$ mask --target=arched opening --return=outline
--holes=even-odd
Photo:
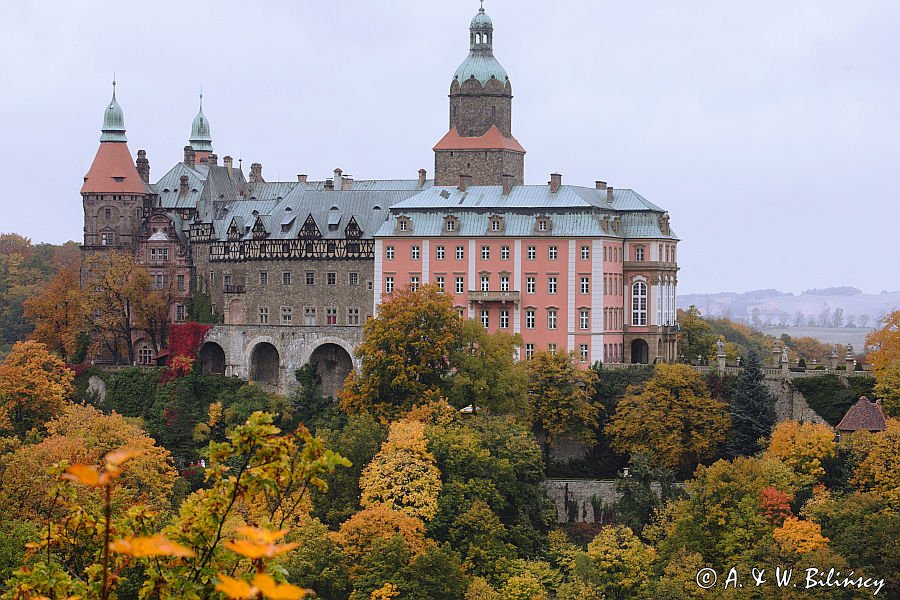
[[[201,373],[205,375],[212,374],[224,375],[226,363],[224,351],[220,345],[214,342],[206,342],[201,347],[198,354],[201,368]]]
[[[254,347],[250,355],[250,380],[256,382],[274,387],[278,385],[279,377],[280,356],[276,348],[271,344],[267,342],[261,342]]]
[[[647,342],[642,339],[637,339],[632,341],[631,346],[631,363],[636,364],[648,364],[649,360],[649,348]]]
[[[320,390],[323,397],[335,397],[342,388],[344,380],[353,368],[352,358],[345,349],[336,344],[326,343],[316,348],[312,353],[309,360],[310,364],[314,365],[321,381]]]

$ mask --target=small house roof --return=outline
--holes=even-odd
[[[873,431],[882,431],[886,429],[886,419],[880,401],[871,401],[863,395],[847,412],[836,428],[839,431],[844,431],[849,432],[862,430]]]

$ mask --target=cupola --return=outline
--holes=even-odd
[[[101,142],[127,142],[123,111],[116,99],[116,82],[114,78],[112,85],[113,89],[112,98],[105,110],[102,129]]]
[[[190,141],[191,148],[196,152],[212,152],[213,148],[210,133],[209,123],[203,112],[202,102],[203,96],[201,91],[199,112],[194,119],[192,125]]]

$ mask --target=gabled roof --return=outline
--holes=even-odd
[[[122,142],[101,142],[100,146],[89,170],[84,179],[84,183],[81,189],[82,194],[94,193],[125,194],[146,194],[148,189],[138,173],[126,143]]]
[[[496,126],[492,125],[484,135],[475,137],[462,137],[455,126],[434,146],[433,150],[438,150],[503,149],[524,153],[526,152],[515,138],[503,136]]]
[[[870,401],[867,397],[862,396],[847,412],[836,428],[839,431],[845,431],[849,432],[862,430],[873,431],[882,431],[886,429],[886,419],[881,406],[879,402]]]

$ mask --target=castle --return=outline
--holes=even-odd
[[[148,158],[142,149],[134,160],[127,146],[123,112],[114,95],[105,111],[100,146],[81,188],[84,210],[84,256],[113,249],[133,252],[150,271],[154,288],[169,290],[171,322],[186,321],[192,295],[206,295],[222,321],[208,333],[199,355],[203,371],[237,375],[285,392],[296,368],[311,362],[318,367],[326,394],[334,394],[354,364],[354,349],[361,339],[363,322],[374,315],[379,303],[395,289],[434,283],[450,296],[461,316],[477,319],[489,330],[522,334],[521,359],[541,350],[573,352],[585,364],[676,360],[677,241],[666,212],[630,189],[616,189],[601,180],[588,187],[568,185],[554,172],[546,185],[525,185],[525,150],[512,134],[512,85],[493,52],[493,23],[482,7],[469,24],[469,53],[450,82],[449,129],[434,147],[434,179],[423,169],[410,180],[354,180],[337,168],[329,179],[314,181],[300,174],[295,181],[267,182],[258,163],[251,164],[247,177],[230,156],[217,157],[201,101],[182,160],[152,184]],[[166,352],[155,340],[135,338],[136,362],[154,365]]]

